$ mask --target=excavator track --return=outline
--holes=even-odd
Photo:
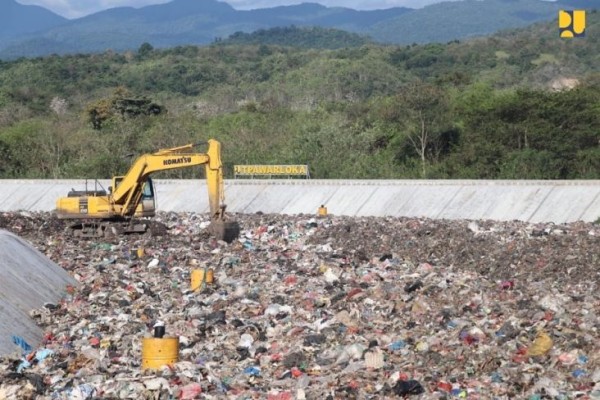
[[[88,238],[92,239],[109,238],[117,238],[121,236],[135,234],[153,236],[164,236],[167,232],[167,228],[164,224],[154,221],[92,221],[90,222],[82,222],[69,226],[68,230],[73,237],[78,238]]]
[[[165,236],[168,232],[168,227],[164,224],[160,222],[148,220],[138,220],[136,221],[91,221],[81,222],[72,225],[67,228],[71,235],[76,238],[85,239],[109,239],[118,238],[125,235],[141,235],[151,237]],[[208,233],[217,239],[230,243],[239,237],[240,227],[237,221],[232,220],[228,221],[218,220],[213,220],[209,226]]]

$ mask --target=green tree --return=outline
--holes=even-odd
[[[445,134],[451,125],[450,118],[449,98],[444,90],[433,85],[418,81],[405,86],[396,97],[397,102],[396,106],[400,116],[400,123],[406,139],[418,156],[420,162],[421,178],[427,178],[427,164],[432,159],[438,157],[444,146],[444,140],[448,138]]]
[[[150,43],[146,42],[144,42],[139,48],[137,54],[139,58],[143,59],[147,57],[153,52],[154,48]]]
[[[123,87],[117,87],[111,96],[103,98],[89,104],[86,108],[87,119],[92,124],[93,128],[97,130],[101,129],[104,122],[118,115],[123,119],[127,117],[134,117],[142,115],[157,115],[163,112],[163,107],[144,97],[139,97],[133,96],[129,90]]]

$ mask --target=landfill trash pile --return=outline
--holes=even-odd
[[[235,215],[243,228],[239,239],[230,244],[209,238],[206,214],[161,214],[158,219],[169,227],[166,237],[125,237],[115,241],[78,241],[65,235],[63,222],[47,214],[0,213],[0,226],[22,236],[81,282],[62,302],[30,312],[46,334],[38,348],[17,342],[14,353],[0,358],[0,399],[388,399],[399,398],[432,399],[464,398],[473,399],[600,399],[600,226],[583,222],[563,225],[510,222],[432,220],[409,218],[357,218],[330,216],[321,219],[308,215]],[[142,369],[142,339],[152,337],[155,325],[164,326],[165,336],[179,337],[178,362],[156,369]],[[214,270],[214,283],[203,282],[197,291],[191,290],[190,276],[195,269]]]

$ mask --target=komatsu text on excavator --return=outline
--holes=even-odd
[[[59,198],[56,203],[56,213],[58,218],[79,220],[71,228],[73,235],[79,237],[104,237],[117,236],[123,233],[139,233],[152,232],[153,227],[160,226],[145,217],[154,217],[156,208],[154,187],[150,175],[155,172],[204,165],[205,169],[208,192],[211,223],[209,227],[210,232],[218,239],[232,242],[239,234],[239,225],[235,220],[228,220],[225,214],[223,174],[221,158],[221,145],[217,140],[209,139],[207,153],[192,152],[194,145],[190,144],[184,146],[160,150],[154,153],[142,155],[134,162],[128,172],[123,176],[112,177],[112,186],[107,190],[94,190],[70,191],[67,197]]]

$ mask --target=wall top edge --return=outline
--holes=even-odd
[[[585,186],[600,187],[600,180],[424,180],[418,179],[412,180],[408,179],[402,180],[382,180],[324,179],[225,179],[225,184],[231,186],[242,185],[287,185],[310,186],[324,185],[339,186],[451,186]],[[5,184],[18,185],[47,185],[62,184],[85,185],[86,179],[0,179],[0,186]],[[153,179],[158,184],[169,184],[204,183],[204,179]],[[101,179],[97,181],[103,184],[111,181],[108,179]],[[93,184],[94,180],[87,180],[88,184]]]

